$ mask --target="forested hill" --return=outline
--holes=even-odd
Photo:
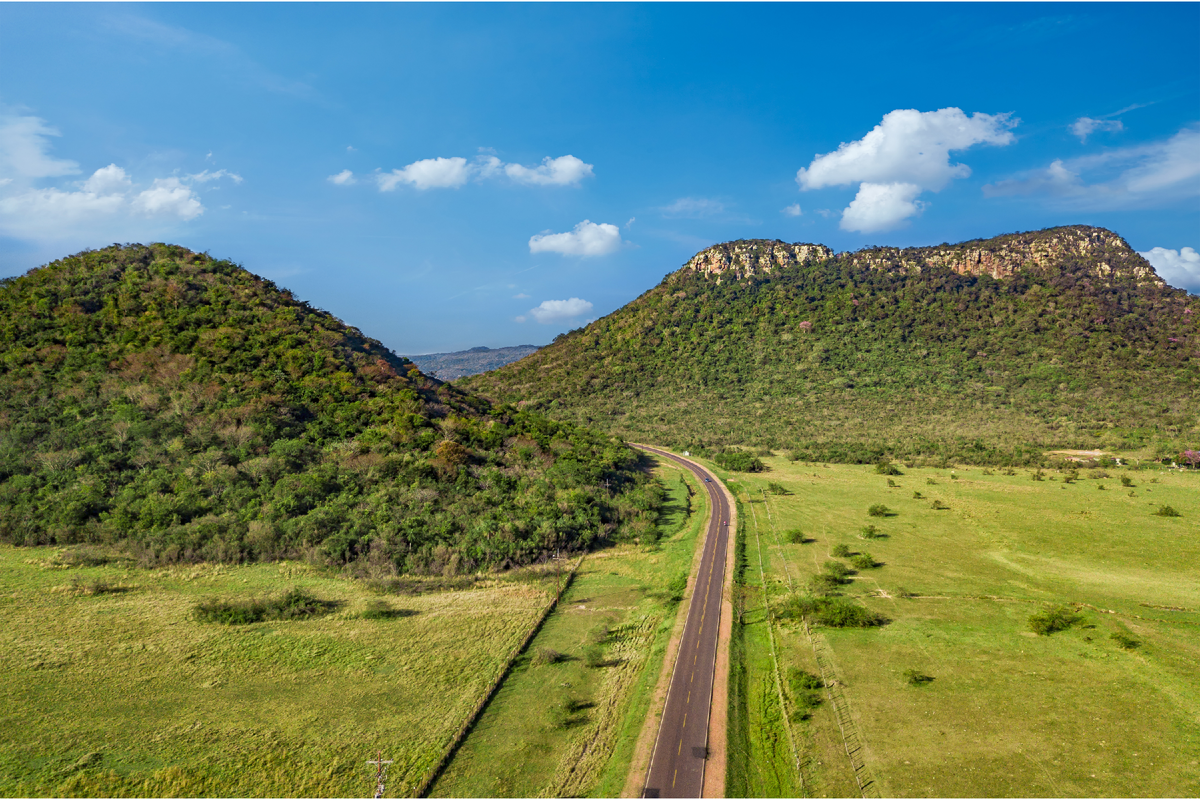
[[[336,563],[362,558],[408,571],[443,572],[534,560],[559,547],[576,550],[602,538],[652,534],[658,492],[637,468],[637,455],[611,438],[510,407],[498,407],[426,376],[382,345],[234,264],[168,245],[132,245],[79,253],[0,284],[0,540],[18,544],[88,542],[118,544],[147,563],[196,559],[237,560],[301,555]]]
[[[980,463],[1032,462],[1048,447],[1129,448],[1165,455],[1200,441],[1200,301],[1165,285],[1149,264],[1112,231],[1074,226],[935,247],[871,249],[837,255],[824,246],[752,239],[705,249],[637,300],[513,365],[459,382],[474,391],[501,400],[522,400],[561,419],[599,425],[623,436],[696,449],[743,445],[788,449],[812,459],[870,461],[882,455],[941,458]]]

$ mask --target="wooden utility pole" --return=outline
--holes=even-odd
[[[387,765],[394,763],[394,760],[386,760],[382,759],[382,752],[380,751],[376,760],[367,760],[367,764],[373,764],[377,766],[376,787],[374,798],[378,800],[384,796],[385,788]]]

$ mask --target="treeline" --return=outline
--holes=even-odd
[[[1033,463],[1047,447],[1145,449],[1171,456],[1200,440],[1200,363],[1199,304],[1184,292],[1123,276],[1101,279],[1095,258],[1067,252],[1054,269],[1020,270],[1012,278],[960,275],[945,267],[929,266],[918,273],[854,266],[850,254],[753,278],[717,280],[685,270],[677,272],[628,305],[516,363],[458,383],[495,399],[524,399],[560,419],[598,425],[622,436],[713,451],[744,444],[800,452],[813,460],[870,463],[885,455],[997,465]]]
[[[97,543],[117,546],[149,563],[199,560],[233,561],[302,556],[332,563],[361,561],[406,572],[449,574],[479,568],[533,562],[557,550],[579,550],[604,540],[653,535],[662,492],[646,475],[636,453],[611,437],[510,406],[497,406],[431,379],[372,339],[233,264],[169,245],[130,245],[83,252],[0,285],[0,540],[17,544]]]

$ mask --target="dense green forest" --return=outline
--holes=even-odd
[[[511,406],[496,406],[426,376],[382,345],[234,264],[164,244],[115,246],[72,256],[0,283],[0,540],[18,544],[100,543],[119,546],[146,563],[204,559],[227,561],[302,556],[328,563],[359,561],[407,572],[444,574],[536,560],[557,549],[581,549],[605,539],[653,536],[661,490],[643,472],[638,455],[613,438]]]
[[[865,463],[886,456],[991,464],[1035,463],[1047,448],[1118,448],[1166,457],[1200,441],[1200,301],[1161,283],[1148,263],[1111,232],[1079,226],[931,248],[877,248],[781,267],[765,259],[787,249],[772,241],[742,241],[711,249],[764,254],[766,268],[710,274],[687,265],[625,307],[498,371],[461,380],[456,384],[500,400],[523,400],[559,419],[600,426],[625,437],[710,452],[732,445],[785,449],[807,459]]]

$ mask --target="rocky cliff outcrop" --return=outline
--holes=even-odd
[[[826,260],[834,256],[833,250],[823,245],[798,243],[788,244],[780,240],[739,240],[715,245],[697,254],[685,264],[683,270],[716,277],[719,283],[724,277],[739,278],[768,275],[773,271],[787,267]]]
[[[927,268],[946,267],[959,274],[988,275],[996,279],[1008,278],[1021,270],[1036,270],[1046,275],[1067,271],[1085,274],[1101,280],[1132,279],[1140,285],[1164,285],[1151,265],[1118,235],[1105,229],[1085,226],[1069,226],[934,247],[903,248],[875,248],[840,255],[854,265],[895,272],[918,273]]]
[[[1165,285],[1150,264],[1118,235],[1106,229],[1086,226],[1068,226],[939,246],[906,248],[878,247],[836,255],[825,245],[802,243],[789,244],[778,240],[741,240],[715,245],[697,254],[684,265],[681,273],[697,273],[723,280],[769,275],[779,269],[836,258],[847,261],[853,266],[904,274],[917,274],[929,269],[946,268],[963,275],[988,275],[995,279],[1010,278],[1020,270],[1035,270],[1044,275],[1070,272],[1104,281],[1131,280],[1140,285]]]

